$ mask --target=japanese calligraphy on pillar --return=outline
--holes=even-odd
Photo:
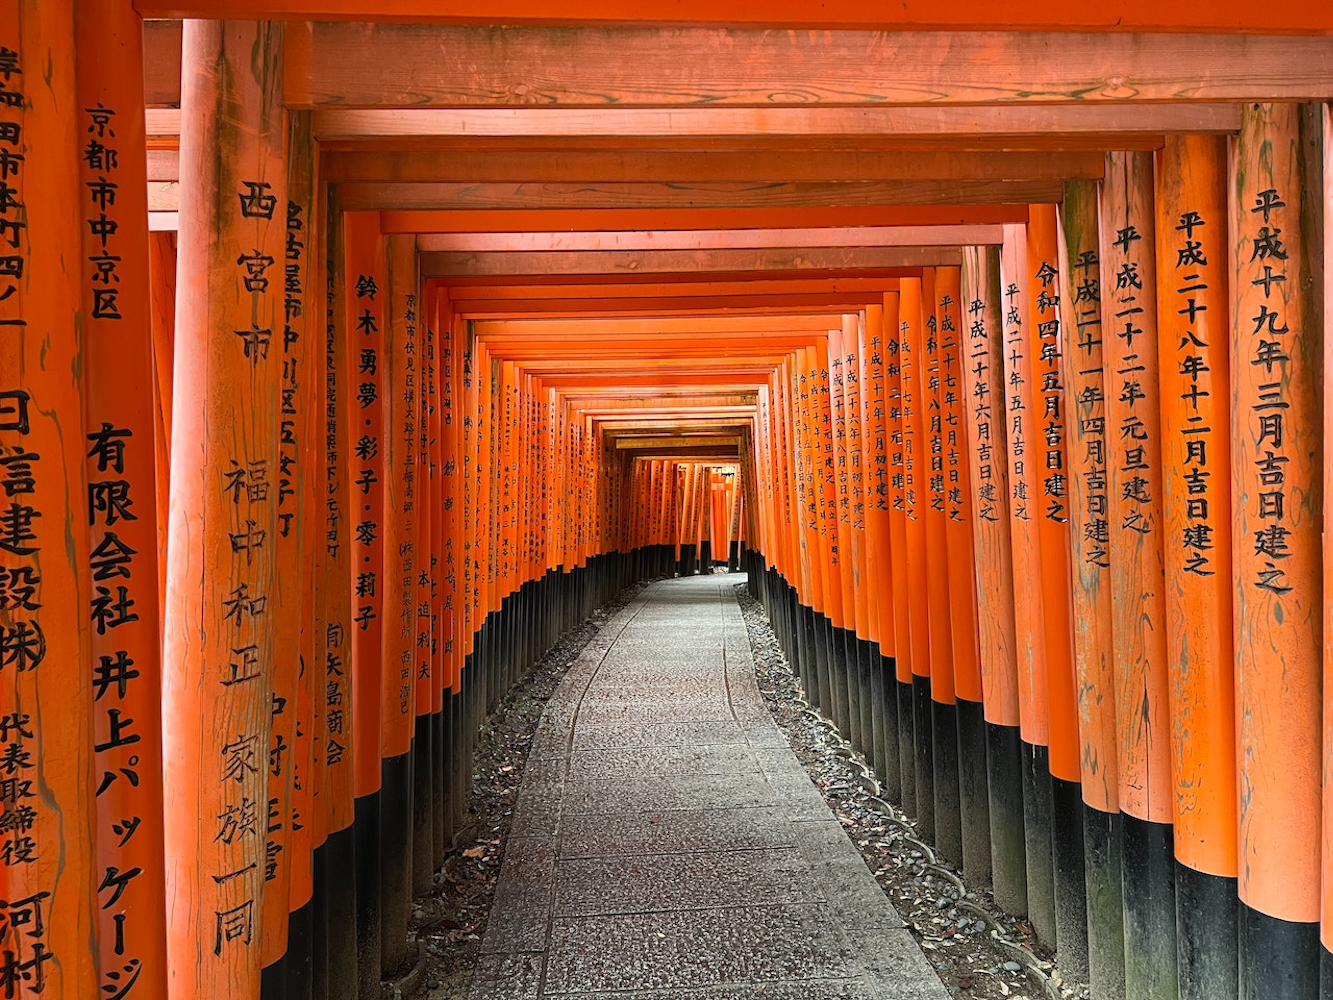
[[[1060,278],[1057,258],[1052,255],[1040,258],[1032,278],[1032,319],[1037,340],[1034,344],[1033,372],[1042,409],[1037,421],[1043,445],[1042,495],[1041,515],[1048,520],[1063,523],[1068,521],[1068,478],[1065,460],[1065,420],[1063,410],[1064,388],[1061,381],[1059,361],[1063,342],[1060,319]]]
[[[88,584],[80,563],[87,553],[83,421],[76,335],[79,234],[73,213],[62,227],[49,209],[60,200],[68,208],[80,183],[70,148],[58,148],[57,110],[67,116],[74,101],[71,25],[33,5],[0,13],[0,335],[5,341],[0,357],[0,824],[0,883],[6,888],[0,906],[0,988],[7,997],[73,994],[96,977],[92,903],[99,894],[92,848],[91,762],[82,726],[61,727],[41,718],[43,710],[92,713],[88,681]],[[48,763],[56,757],[68,762],[56,770]]]
[[[85,388],[89,546],[97,554],[90,575],[90,601],[99,895],[101,926],[102,995],[110,999],[162,993],[166,986],[163,871],[160,649],[152,353],[148,295],[145,164],[140,152],[145,141],[140,92],[124,76],[137,70],[141,56],[142,24],[125,5],[110,4],[78,14],[81,179],[83,190],[84,359],[91,376]],[[127,66],[114,59],[122,52]]]

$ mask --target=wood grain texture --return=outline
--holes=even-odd
[[[555,275],[652,274],[833,271],[873,270],[880,272],[959,263],[961,253],[957,247],[911,247],[877,248],[850,247],[789,250],[721,250],[699,251],[482,253],[438,252],[421,254],[423,274],[435,277]]]

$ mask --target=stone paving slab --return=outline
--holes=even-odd
[[[511,834],[472,991],[471,1000],[582,1000],[944,1000],[948,995],[772,720],[755,685],[748,640],[733,588],[743,577],[710,576],[657,583],[607,622],[572,665],[545,709],[519,793]]]

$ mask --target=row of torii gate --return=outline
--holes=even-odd
[[[851,6],[755,12],[742,1],[682,8],[683,27],[621,27],[617,11],[513,11],[509,30],[462,6],[442,25],[430,4],[276,1],[267,11],[127,0],[6,0],[0,12],[0,787],[0,989],[7,998],[367,998],[413,963],[409,911],[463,825],[475,727],[561,631],[632,580],[726,563],[745,566],[813,700],[851,737],[927,835],[1104,997],[1333,997],[1333,801],[1323,675],[1333,664],[1333,546],[1324,541],[1333,356],[1328,317],[1333,66],[1328,14],[1294,5],[1258,15],[1224,2],[1211,11],[1032,11],[1009,33],[979,4],[903,10],[900,33],[880,35]],[[293,21],[149,20],[224,15]]]

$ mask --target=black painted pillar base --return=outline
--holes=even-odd
[[[828,644],[824,641],[824,624],[827,620],[812,607],[809,611],[809,622],[811,641],[815,656],[817,678],[818,708],[826,717],[833,718],[833,704],[831,687]]]
[[[962,840],[961,845],[963,873],[967,882],[976,885],[990,884],[992,875],[987,763],[986,727],[983,703],[960,699],[956,702],[957,732],[957,750],[959,765],[959,798]]]
[[[1067,781],[1051,775],[1056,932],[1059,948],[1058,957],[1063,975],[1072,981],[1085,982],[1089,979],[1087,914],[1087,897],[1084,850],[1083,818],[1084,810],[1079,782]]]
[[[1267,915],[1241,902],[1239,908],[1240,997],[1245,1000],[1317,1000],[1320,990],[1321,947],[1318,922],[1294,922]]]
[[[933,816],[935,828],[935,846],[938,854],[956,864],[962,864],[962,823],[960,797],[958,726],[955,705],[931,699],[930,703],[932,732],[933,788]]]
[[[1176,902],[1178,977],[1180,1000],[1237,1000],[1239,988],[1238,912],[1239,907],[1237,879],[1213,875],[1196,870],[1176,860]]]
[[[903,810],[909,814],[914,814],[916,810],[916,750],[913,684],[909,681],[895,680],[897,695],[897,713],[899,745],[900,779],[901,802]]]
[[[1333,1000],[1333,952],[1320,945],[1321,987],[1320,1000]]]
[[[863,728],[868,724],[870,748],[867,755],[876,774],[882,778],[886,771],[886,726],[884,714],[885,703],[883,690],[884,678],[881,668],[883,660],[879,645],[868,640],[862,640],[861,661],[863,672],[863,694],[865,713],[863,717]]]
[[[1123,1000],[1126,996],[1125,975],[1124,903],[1122,875],[1123,828],[1121,813],[1112,813],[1084,806],[1084,852],[1087,907],[1089,981],[1094,996],[1108,1000]]]
[[[286,954],[261,969],[260,994],[260,1000],[287,1000],[287,985],[288,979]]]
[[[313,944],[315,928],[314,922],[315,908],[312,900],[290,914],[288,938],[287,985],[287,1000],[314,1000]]]
[[[1026,849],[1028,918],[1039,941],[1051,949],[1058,947],[1055,905],[1052,818],[1052,797],[1048,747],[1023,742],[1021,743],[1025,845]]]
[[[373,997],[379,991],[381,963],[381,883],[380,792],[356,798],[353,829],[355,837],[356,937],[356,964],[357,990],[352,997]]]
[[[883,794],[886,800],[895,804],[902,804],[903,798],[900,752],[899,713],[898,706],[899,686],[896,675],[896,657],[882,656],[875,669],[880,679],[880,696],[882,700],[882,714],[884,725],[884,759],[883,770],[879,772]]]
[[[1148,1000],[1178,1000],[1175,879],[1176,863],[1173,854],[1173,834],[1171,825],[1152,822],[1126,814],[1123,818],[1123,876],[1125,916],[1126,997]],[[1271,991],[1271,980],[1261,995],[1266,998],[1288,995]]]
[[[408,930],[413,895],[412,882],[413,752],[382,760],[382,786],[380,794],[381,938],[381,980],[394,979],[409,961]]]
[[[912,681],[916,817],[919,832],[925,841],[934,844],[936,836],[934,810],[934,769],[932,757],[933,727],[931,690],[929,677],[914,674]]]
[[[437,752],[434,745],[435,715],[425,714],[416,717],[412,759],[412,893],[414,897],[427,893],[433,886],[436,863],[435,844],[435,805],[434,790],[440,783],[435,771]]]
[[[1028,911],[1026,863],[1026,843],[1023,801],[1023,747],[1019,727],[987,723],[987,757],[993,892],[997,905],[1010,914],[1024,918]]]

